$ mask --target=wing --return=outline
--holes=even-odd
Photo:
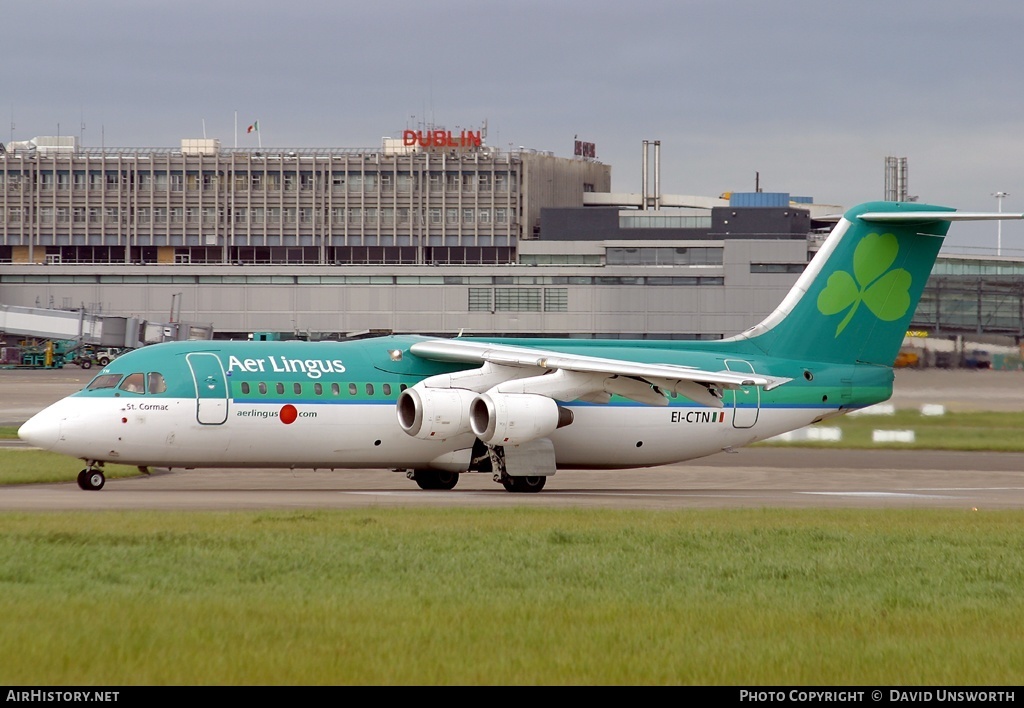
[[[457,339],[422,341],[411,346],[411,353],[424,358],[442,361],[482,364],[481,369],[433,377],[428,385],[452,386],[481,392],[493,388],[502,393],[534,393],[564,401],[581,400],[593,402],[607,402],[613,394],[651,405],[667,405],[667,393],[674,392],[707,406],[722,407],[722,390],[756,385],[769,390],[785,383],[791,379],[751,373],[724,371],[708,371],[693,367],[670,364],[652,364],[571,354],[532,348]]]

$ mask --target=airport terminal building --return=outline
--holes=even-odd
[[[81,148],[73,138],[42,138],[7,145],[0,155],[0,305],[68,309],[162,321],[184,320],[212,325],[218,337],[244,337],[261,330],[322,338],[369,332],[676,339],[720,338],[741,331],[770,313],[790,288],[829,225],[821,216],[841,210],[782,194],[732,194],[728,199],[663,195],[658,189],[638,195],[611,194],[611,167],[596,160],[592,144],[582,143],[570,158],[531,150],[500,151],[485,145],[478,131],[410,131],[375,148],[227,149],[212,140],[183,140],[179,148]],[[1004,310],[1018,299],[1014,320],[1019,329],[1022,298],[1019,287],[997,305]]]

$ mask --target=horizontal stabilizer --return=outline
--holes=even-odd
[[[944,221],[948,222],[961,221],[1004,220],[1024,219],[1024,213],[980,212],[921,211],[915,212],[869,212],[858,215],[860,221],[883,223],[922,223],[934,221]]]

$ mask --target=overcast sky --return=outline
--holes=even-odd
[[[725,191],[753,191],[757,171],[764,191],[782,191],[845,207],[883,197],[885,155],[908,157],[910,193],[924,201],[970,210],[997,210],[996,191],[1009,192],[1003,211],[1024,211],[1024,94],[1024,4],[1018,0],[864,0],[841,2],[822,0],[632,0],[399,1],[281,0],[3,0],[0,57],[8,130],[0,130],[0,141],[55,134],[80,135],[85,146],[168,147],[204,134],[233,146],[237,114],[239,146],[257,146],[244,127],[258,120],[263,147],[368,147],[426,121],[451,129],[489,127],[487,143],[502,148],[525,146],[571,156],[574,136],[596,143],[598,159],[613,166],[613,191],[640,191],[642,139],[661,140],[662,186],[665,193],[715,195]],[[995,249],[996,225],[953,225],[951,244]],[[1024,222],[1003,225],[1004,251],[1024,255]]]

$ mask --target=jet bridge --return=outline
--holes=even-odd
[[[63,340],[72,340],[80,344],[102,347],[133,348],[164,341],[212,339],[213,331],[212,326],[181,322],[167,323],[153,323],[137,318],[90,314],[84,311],[75,311],[0,305],[0,332],[14,335]]]

